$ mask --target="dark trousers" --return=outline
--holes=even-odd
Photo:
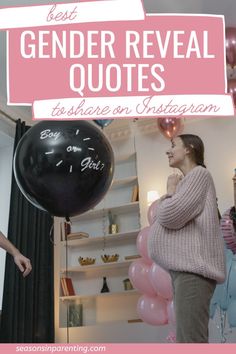
[[[174,271],[170,271],[170,273],[172,280],[174,295],[174,299],[176,319],[176,343],[208,343],[208,334],[209,312],[210,301],[213,295],[216,285],[216,281],[211,279],[205,278],[203,276],[191,273]]]

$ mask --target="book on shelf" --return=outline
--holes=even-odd
[[[64,296],[74,296],[75,294],[74,288],[73,285],[71,278],[66,277],[62,277],[61,280],[61,284],[63,295]]]
[[[64,241],[71,232],[71,227],[70,223],[66,222],[61,222],[61,241]]]
[[[131,202],[135,202],[139,200],[139,193],[138,186],[136,183],[133,187],[132,191]]]
[[[66,279],[66,285],[68,290],[69,296],[74,296],[75,294],[74,288],[73,285],[71,278],[67,278],[66,276],[65,281]]]
[[[62,292],[63,297],[64,296],[68,296],[68,294],[66,284],[64,278],[61,278],[60,280]]]

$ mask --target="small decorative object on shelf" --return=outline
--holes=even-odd
[[[102,288],[100,292],[103,293],[110,292],[109,288],[107,284],[106,277],[103,277],[103,284]]]
[[[110,234],[114,234],[118,233],[118,226],[116,222],[116,215],[113,215],[109,209],[108,215],[109,221],[109,232]]]
[[[83,325],[83,314],[82,309],[83,311],[82,304],[77,304],[73,303],[69,305],[69,315],[68,322],[69,327],[78,327]]]
[[[66,236],[67,238],[67,240],[73,240],[77,239],[88,238],[89,236],[89,234],[85,232],[78,232],[76,233],[71,233]]]
[[[123,280],[124,288],[125,291],[132,290],[134,289],[132,285],[132,283],[131,283],[129,278],[127,278]]]
[[[131,198],[131,202],[135,202],[139,200],[139,191],[138,186],[137,184],[133,186]]]
[[[101,257],[104,263],[107,263],[114,262],[118,261],[119,257],[119,255],[117,254],[112,255],[108,255],[104,254],[105,255],[101,255]]]
[[[79,257],[78,260],[81,266],[87,265],[91,265],[95,263],[96,259],[97,258],[92,258],[88,257],[84,258],[83,257]]]

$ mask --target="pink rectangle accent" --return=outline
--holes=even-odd
[[[133,20],[140,20],[145,18],[145,14],[141,0],[106,0],[102,1],[85,1],[83,2],[73,1],[69,3],[59,4],[24,6],[5,8],[0,8],[0,29],[24,28],[40,26],[53,26],[57,25],[90,22]]]
[[[130,21],[95,23],[86,24],[51,27],[37,28],[29,29],[25,32],[20,29],[11,30],[9,34],[9,51],[8,55],[9,67],[9,86],[8,99],[10,104],[32,104],[33,100],[55,99],[59,97],[67,98],[90,97],[111,97],[155,95],[196,94],[226,94],[226,84],[224,34],[224,26],[223,17],[210,15],[201,16],[197,15],[181,16],[168,15],[164,16],[155,15],[146,17],[145,21]],[[57,45],[58,41],[64,43],[63,50]]]
[[[68,352],[73,353],[88,353],[89,351],[94,352],[114,354],[127,353],[144,354],[142,353],[153,354],[199,354],[199,352],[210,354],[221,354],[223,350],[226,354],[235,354],[236,344],[152,344],[146,343],[114,344],[91,343],[55,344],[44,344],[1,344],[1,349],[3,353],[10,354],[31,352],[44,353],[55,353],[59,352],[63,354]]]
[[[33,105],[33,119],[64,119],[68,120],[81,119],[109,119],[150,118],[166,116],[180,117],[203,116],[215,117],[220,116],[233,116],[235,112],[232,96],[228,95],[190,95],[144,96],[100,97],[95,97],[71,99],[59,99],[53,100],[35,101]]]

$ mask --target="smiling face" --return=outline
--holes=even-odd
[[[177,137],[171,140],[171,147],[166,153],[168,157],[169,161],[169,165],[170,167],[179,168],[183,165],[188,155],[188,149],[184,146],[183,142],[180,137]]]

